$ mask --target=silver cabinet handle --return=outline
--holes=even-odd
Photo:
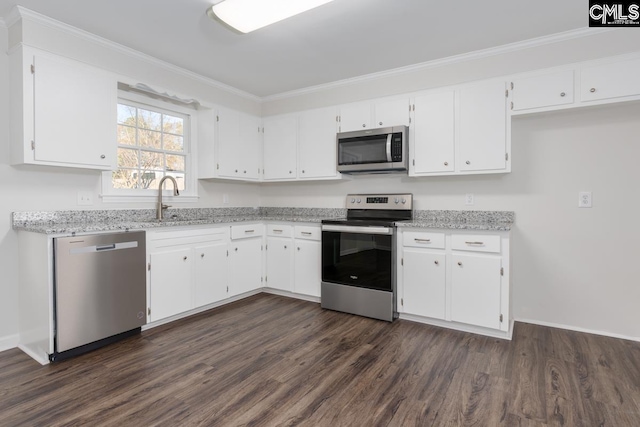
[[[280,229],[274,229],[273,232],[277,233],[281,233],[284,231]]]
[[[303,232],[305,231],[301,232],[301,234],[306,235],[312,235],[312,233],[310,232]]]
[[[472,245],[484,245],[484,242],[478,241],[465,241],[465,244]]]
[[[458,264],[457,262],[458,266],[462,266],[462,262],[458,262]]]
[[[237,173],[238,171],[236,168],[235,172]]]
[[[431,242],[431,239],[424,239],[414,238],[415,242],[422,242],[427,243]]]
[[[245,233],[253,233],[256,231],[252,229],[250,230],[245,230]]]
[[[284,249],[287,249],[287,245],[284,245]]]
[[[290,169],[289,174],[292,174],[292,171]]]
[[[186,256],[184,256],[183,259],[183,261],[186,261],[188,257]]]
[[[444,164],[446,166],[448,166],[448,162],[445,161]]]
[[[300,247],[297,247],[297,250],[300,251]]]
[[[379,122],[379,125],[382,126],[383,124],[383,122]]]
[[[238,250],[237,246],[235,249],[236,253]]]
[[[566,95],[566,93],[565,92],[561,92],[560,95],[561,97],[565,97]]]
[[[203,252],[201,255],[201,258],[204,258],[205,254]]]
[[[101,159],[105,159],[106,157],[103,153],[100,157]]]
[[[366,126],[366,124],[362,124],[362,127],[365,128]]]
[[[468,165],[470,165],[470,161],[468,159],[465,163]]]
[[[591,88],[590,91],[592,93],[596,92],[596,88]]]
[[[437,261],[434,261],[435,265],[439,265],[439,261],[435,260]]]
[[[302,170],[303,175],[305,172],[305,170]]]

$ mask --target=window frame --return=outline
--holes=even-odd
[[[198,201],[197,160],[197,110],[192,108],[130,92],[119,91],[117,103],[113,108],[117,108],[117,104],[126,104],[164,114],[176,116],[184,116],[185,121],[183,125],[183,140],[184,154],[176,153],[185,156],[185,191],[180,190],[180,196],[173,196],[173,187],[165,182],[163,193],[163,199],[178,204]],[[112,174],[114,170],[102,172],[101,182],[102,192],[101,196],[104,202],[144,202],[155,201],[158,196],[158,188],[138,189],[122,189],[114,188],[112,184]],[[171,154],[175,152],[152,149],[148,151]],[[120,147],[116,139],[113,144]],[[113,126],[118,126],[117,119]],[[136,146],[137,150],[141,148]]]

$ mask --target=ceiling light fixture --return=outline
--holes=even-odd
[[[208,17],[221,20],[226,24],[243,33],[247,33],[306,11],[330,2],[334,0],[223,0],[207,10]]]

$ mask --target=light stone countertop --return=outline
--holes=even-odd
[[[346,216],[346,210],[333,208],[184,208],[168,210],[163,221],[155,220],[155,210],[149,209],[66,211],[32,212],[14,212],[12,216],[13,229],[54,235],[66,235],[78,233],[93,233],[153,229],[165,227],[181,227],[265,221],[319,223],[326,218],[341,218]],[[480,230],[493,231],[509,231],[514,221],[514,213],[502,211],[466,211],[424,210],[414,212],[414,220],[396,223],[400,227]]]

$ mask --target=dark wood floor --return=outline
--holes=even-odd
[[[242,301],[154,329],[92,353],[44,367],[16,349],[0,353],[0,426],[94,425],[99,426],[266,426],[289,425],[324,426],[548,426],[640,426],[640,343],[518,323],[511,342],[403,321],[389,323],[323,310],[317,304],[270,295],[260,294]]]

